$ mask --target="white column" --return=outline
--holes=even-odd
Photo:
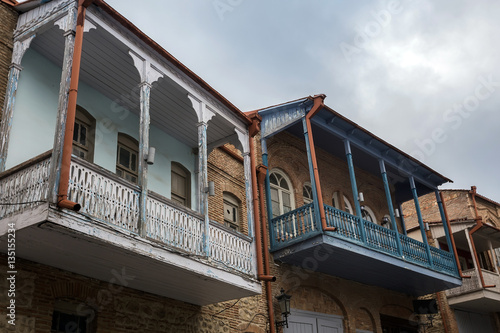
[[[144,238],[147,234],[147,208],[148,176],[148,165],[146,161],[149,150],[150,109],[150,96],[152,83],[164,75],[153,68],[148,60],[132,51],[128,51],[133,60],[135,66],[139,72],[141,80],[140,87],[140,112],[139,145],[139,156],[138,179],[138,184],[141,190],[140,201],[138,233]]]
[[[23,56],[30,45],[31,41],[36,37],[35,33],[22,40],[16,40],[14,43],[12,59],[8,76],[7,90],[4,102],[3,111],[0,128],[0,172],[5,170],[11,128],[12,126],[13,112],[19,77],[22,69],[21,62]]]
[[[59,183],[60,178],[57,176],[60,174],[63,145],[65,133],[67,109],[68,99],[72,69],[77,14],[76,2],[68,11],[67,15],[53,23],[58,26],[63,32],[65,43],[59,94],[57,119],[54,138],[53,151],[51,159],[50,169],[49,190],[50,188],[49,200],[56,203],[57,199]]]
[[[254,235],[254,225],[253,206],[252,193],[251,169],[251,165],[249,145],[249,136],[248,132],[244,132],[237,128],[235,128],[235,131],[241,144],[242,150],[244,169],[245,184],[246,200],[247,212],[248,234],[252,238]]]

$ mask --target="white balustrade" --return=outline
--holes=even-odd
[[[166,244],[183,251],[197,255],[203,255],[203,243],[204,223],[201,219],[194,216],[174,207],[166,202],[167,200],[161,201],[148,196],[147,203],[147,219],[146,232],[148,237],[152,239]]]
[[[50,155],[39,161],[19,167],[19,169],[0,179],[0,203],[5,204],[0,206],[0,219],[15,213],[24,211],[38,205],[42,202],[47,200],[49,177]]]
[[[225,266],[247,274],[252,273],[252,243],[250,239],[245,239],[241,236],[223,229],[222,225],[218,225],[217,223],[212,223],[210,226],[210,258],[215,261],[221,263]]]
[[[68,198],[72,201],[79,203],[82,207],[80,212],[114,225],[118,226],[135,233],[138,232],[139,200],[139,192],[137,187],[127,183],[112,173],[82,160],[73,157],[71,165]]]

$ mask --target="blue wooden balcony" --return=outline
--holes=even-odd
[[[453,253],[430,247],[431,261],[423,243],[394,231],[324,204],[328,227],[336,227],[336,232],[323,231],[315,213],[315,205],[311,203],[272,219],[270,223],[271,250],[276,260],[303,267],[303,268],[407,293],[414,295],[422,295],[440,290],[452,288],[461,284],[456,270]],[[398,249],[398,237],[402,246]]]

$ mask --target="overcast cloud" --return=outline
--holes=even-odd
[[[500,156],[498,146],[500,139],[500,2],[494,0],[470,1],[383,1],[215,0],[155,1],[107,0],[111,5],[242,110],[247,111],[318,93],[327,94],[326,104],[392,144],[405,151],[454,181],[443,188],[468,188],[472,185],[478,186],[478,192],[500,202],[499,176]]]

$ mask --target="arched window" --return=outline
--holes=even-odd
[[[240,219],[239,215],[240,207],[240,202],[237,197],[232,194],[228,192],[224,192],[223,195],[224,222],[224,224],[234,230],[239,231],[240,229]]]
[[[190,184],[191,176],[189,171],[181,164],[176,162],[172,162],[171,167],[171,199],[176,202],[177,202],[186,207],[190,207],[190,190],[191,186]]]
[[[116,171],[117,175],[121,177],[134,183],[137,183],[138,179],[138,141],[130,136],[126,134],[122,133],[118,133],[117,161],[116,166]]]
[[[287,176],[282,171],[278,170],[273,170],[270,175],[271,199],[272,202],[273,218],[284,214],[294,209],[294,199],[292,193],[292,188],[289,181]]]
[[[90,115],[83,107],[77,106],[76,110],[76,114],[74,126],[73,141],[72,154],[90,162],[93,162],[94,144],[95,122],[95,118]]]
[[[362,207],[361,205],[361,210],[362,218],[368,222],[377,223],[376,220],[374,212],[367,206],[363,205]]]
[[[342,195],[344,206],[344,211],[345,211],[350,214],[354,214],[351,203],[345,195]],[[332,199],[332,203],[334,207],[340,210],[342,210],[341,203],[339,199],[339,192],[335,192],[333,195]]]
[[[313,196],[312,187],[309,183],[305,183],[303,187],[303,200],[305,205],[313,202]]]

